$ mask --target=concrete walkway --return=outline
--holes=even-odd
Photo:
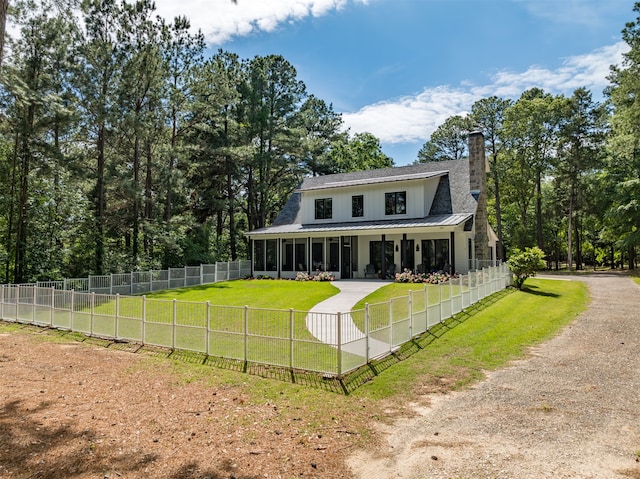
[[[318,304],[310,310],[306,318],[306,324],[308,329],[314,337],[327,344],[338,347],[338,323],[336,319],[336,313],[341,312],[340,322],[342,350],[362,357],[371,359],[388,353],[392,347],[389,343],[373,339],[367,339],[363,331],[358,328],[351,318],[350,311],[359,301],[374,291],[386,285],[390,281],[378,280],[339,280],[331,283],[341,291],[332,297]]]

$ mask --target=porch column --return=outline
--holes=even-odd
[[[456,269],[455,248],[455,233],[453,230],[450,234],[450,240],[451,262],[451,269],[450,273],[452,274],[455,273]]]
[[[406,261],[407,237],[406,233],[403,233],[403,234],[400,246],[401,251],[401,256],[400,261],[401,259],[400,271],[403,272],[405,267],[406,267]]]
[[[383,279],[386,278],[387,269],[386,260],[386,235],[382,234],[384,235],[381,235],[381,241],[382,245],[381,249],[381,253],[382,259],[381,257],[382,271],[382,275]]]
[[[250,263],[251,267],[250,269],[250,273],[253,278],[254,274],[254,240],[250,238],[249,241],[249,249]]]
[[[282,257],[283,259],[282,250],[282,238],[278,236],[277,241],[277,253],[276,257],[277,265],[277,278],[281,280],[282,264]]]

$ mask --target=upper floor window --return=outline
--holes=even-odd
[[[325,198],[323,199],[315,199],[315,219],[332,219],[332,198]]]
[[[385,193],[385,215],[406,214],[406,191],[401,192]]]
[[[363,217],[364,215],[363,200],[363,195],[358,195],[356,196],[352,196],[352,217]]]

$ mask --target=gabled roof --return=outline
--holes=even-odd
[[[469,178],[469,164],[466,159],[437,162],[432,162],[400,167],[394,167],[305,178],[299,187],[291,196],[271,227],[249,232],[249,235],[270,233],[326,231],[342,228],[367,229],[386,227],[409,227],[404,222],[420,222],[422,226],[443,226],[444,222],[449,226],[462,223],[476,213],[477,201],[471,196]],[[389,182],[425,179],[439,176],[440,180],[430,212],[426,218],[412,219],[388,222],[384,221],[340,223],[305,226],[301,224],[301,204],[302,194],[306,191]]]

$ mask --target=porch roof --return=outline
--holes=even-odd
[[[328,233],[333,232],[362,231],[370,230],[387,229],[431,228],[438,227],[450,227],[457,226],[465,222],[474,215],[464,213],[460,214],[434,215],[421,218],[386,220],[353,222],[343,223],[333,223],[306,225],[295,223],[268,227],[246,233],[247,236],[275,235],[294,234]]]

